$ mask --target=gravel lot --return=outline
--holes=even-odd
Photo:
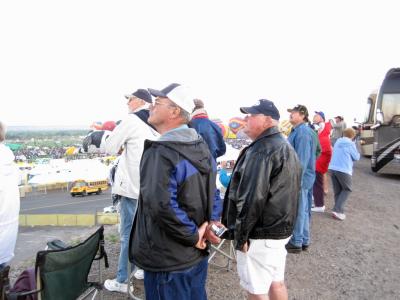
[[[327,197],[327,204],[328,210],[324,213],[313,213],[312,222],[312,243],[309,251],[298,254],[288,254],[286,269],[286,281],[290,299],[400,299],[399,283],[400,273],[400,255],[398,250],[400,238],[400,176],[378,176],[370,172],[368,159],[363,159],[355,165],[353,180],[353,192],[348,200],[346,212],[347,219],[343,222],[332,219],[330,212],[333,201],[331,188]],[[210,265],[207,287],[209,299],[245,299],[245,292],[240,288],[235,265],[231,271]],[[119,250],[116,226],[108,226],[106,230],[106,249],[109,255],[111,267],[104,272],[103,278],[115,278]],[[14,263],[11,276],[13,280],[21,270],[33,262],[33,257],[22,262]],[[127,295],[105,292],[104,299],[126,299]],[[225,261],[220,255],[215,261],[221,264]],[[142,289],[140,281],[136,286],[139,293]]]

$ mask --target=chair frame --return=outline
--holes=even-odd
[[[234,246],[233,241],[224,239],[222,239],[220,243],[217,245],[211,245],[211,249],[210,254],[208,261],[208,263],[213,265],[219,268],[225,268],[228,270],[226,271],[231,271],[232,266],[232,262],[236,261],[236,252]],[[227,259],[227,261],[226,265],[221,265],[216,263],[212,261],[216,255],[216,254],[220,254]],[[221,250],[222,246],[226,243],[224,242],[229,242],[229,253],[227,253]]]
[[[18,297],[30,295],[37,294],[38,300],[43,300],[42,292],[46,283],[42,279],[39,265],[39,261],[49,253],[60,252],[66,251],[83,245],[87,242],[94,236],[99,233],[99,240],[97,246],[97,253],[91,262],[98,260],[99,268],[99,282],[88,282],[86,276],[86,282],[88,285],[88,289],[82,293],[79,297],[79,299],[85,299],[93,293],[92,300],[96,297],[100,290],[100,299],[104,298],[101,292],[103,288],[102,283],[102,274],[101,261],[104,257],[104,263],[106,268],[109,268],[108,262],[108,258],[104,248],[104,227],[102,226],[84,241],[76,246],[71,246],[64,249],[50,250],[38,251],[36,258],[35,268],[36,282],[36,289],[31,291],[15,293],[9,292],[9,280],[6,282],[8,283],[7,288],[4,293],[4,299],[0,298],[2,300],[9,300],[18,299]]]

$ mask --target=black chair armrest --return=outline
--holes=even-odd
[[[20,296],[21,297],[36,294],[37,294],[43,290],[41,289],[36,289],[36,290],[21,292],[12,292],[6,291],[5,295],[7,300],[18,300]],[[25,299],[24,297],[23,299]]]
[[[93,259],[95,260],[99,260],[103,258],[104,258],[104,260],[105,268],[109,268],[108,257],[104,247],[104,235],[102,231],[100,235],[99,250],[100,254]]]

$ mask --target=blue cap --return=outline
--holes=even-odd
[[[321,111],[315,111],[315,113],[321,116],[324,121],[325,121],[325,114]]]
[[[148,103],[152,103],[152,99],[150,94],[147,90],[143,89],[138,89],[138,90],[129,95],[125,95],[125,99],[126,97],[128,99],[132,97],[136,97],[142,100],[143,100]]]
[[[273,102],[265,99],[260,99],[257,104],[250,107],[241,107],[240,110],[242,113],[249,114],[262,114],[268,116],[270,116],[272,119],[279,120],[280,116],[280,114]]]

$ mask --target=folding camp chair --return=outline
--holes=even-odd
[[[212,264],[220,268],[226,268],[228,272],[229,271],[231,270],[232,262],[237,260],[236,259],[236,253],[234,248],[233,241],[232,241],[224,239],[216,246],[211,244],[211,249],[209,258],[208,260],[209,264]],[[221,257],[225,259],[226,263],[225,265],[221,265],[220,263],[215,262],[216,254],[220,254]],[[225,244],[225,248],[226,248],[226,244],[228,244],[228,252],[224,252],[222,249]]]
[[[59,250],[47,250],[37,252],[35,268],[37,290],[29,292],[24,292],[23,295],[38,293],[38,300],[74,300],[82,295],[81,299],[86,298],[93,293],[93,300],[96,296],[98,291],[102,289],[102,275],[101,271],[100,260],[104,258],[106,268],[108,268],[108,262],[107,255],[104,249],[104,229],[102,225],[96,232],[83,242],[75,246]],[[88,276],[94,259],[99,261],[99,282],[88,282]],[[6,293],[6,299],[15,299],[22,294],[13,293]]]

